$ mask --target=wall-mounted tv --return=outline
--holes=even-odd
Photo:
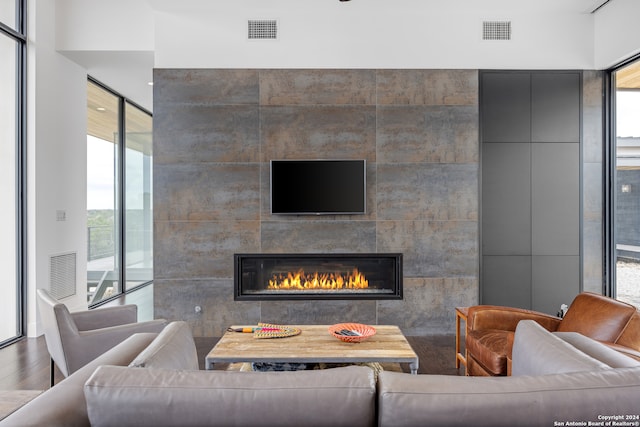
[[[270,174],[271,208],[272,214],[320,215],[341,214],[366,214],[366,160],[272,160]]]

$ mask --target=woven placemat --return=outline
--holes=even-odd
[[[268,328],[274,330],[257,330],[253,333],[253,337],[257,339],[284,338],[299,335],[302,331],[296,327],[266,323],[261,322],[257,325],[262,328]]]

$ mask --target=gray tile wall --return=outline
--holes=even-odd
[[[478,303],[478,72],[474,70],[261,70],[159,69],[154,72],[154,214],[155,316],[189,321],[196,336],[219,336],[229,324],[253,324],[259,321],[291,323],[331,323],[346,321],[399,325],[407,335],[421,335],[454,332],[454,307]],[[404,299],[379,301],[320,301],[234,302],[233,297],[233,254],[240,252],[298,252],[402,252],[404,256]],[[269,159],[338,158],[367,159],[367,215],[295,217],[271,216],[269,206]]]
[[[604,162],[603,155],[603,91],[604,71],[583,71],[583,119],[582,123],[583,143],[583,193],[582,197],[583,211],[582,235],[583,253],[583,290],[599,293],[603,293],[603,169]]]

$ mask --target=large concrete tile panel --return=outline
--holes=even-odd
[[[378,70],[377,74],[378,78],[377,90],[378,96],[378,104],[383,105],[393,104],[406,105],[478,105],[478,70],[448,70],[444,69],[434,70],[415,70]]]
[[[531,255],[531,144],[482,143],[482,250],[484,255]]]
[[[383,164],[379,163],[377,169],[377,219],[385,220],[478,220],[478,164]]]
[[[368,162],[366,168],[366,214],[341,215],[271,215],[270,184],[270,163],[261,163],[261,220],[289,221],[321,221],[334,220],[343,221],[347,220],[352,221],[368,221],[376,219],[376,200],[377,164]]]
[[[350,300],[315,300],[311,301],[261,301],[261,321],[269,323],[284,324],[332,324],[344,322],[354,322],[372,324],[376,324],[376,301]]]
[[[233,254],[237,252],[258,252],[260,247],[259,239],[260,235],[260,221],[241,221],[229,220],[225,221],[178,222],[156,221],[154,229],[154,275],[155,279],[182,278],[233,278]]]
[[[477,106],[393,106],[380,106],[378,110],[377,131],[377,162],[382,163],[398,162],[403,163],[429,162],[434,163],[478,163],[478,111]]]
[[[599,163],[583,163],[583,219],[589,221],[601,221],[603,214],[603,164]]]
[[[156,317],[165,318],[169,320],[183,320],[189,323],[194,336],[211,337],[220,337],[228,326],[235,324],[240,325],[246,325],[257,324],[260,320],[260,302],[254,301],[244,301],[238,302],[233,300],[233,281],[229,279],[223,280],[168,280],[162,279],[154,281],[154,300]],[[200,312],[195,311],[196,306],[201,308]]]
[[[260,120],[262,144],[262,161],[267,162],[274,159],[307,159],[321,158],[344,159],[365,159],[370,162],[375,162],[376,158],[375,133],[376,129],[376,106],[292,106],[276,107],[262,107]]]
[[[604,82],[605,72],[601,70],[583,70],[582,96],[583,107],[595,107],[602,108],[604,97]]]
[[[294,105],[345,104],[374,105],[376,101],[376,70],[301,69],[295,70],[260,70],[260,105]]]
[[[604,251],[603,244],[603,226],[602,221],[593,220],[583,221],[583,236],[582,240],[583,248],[583,290],[602,293],[603,287],[603,255]]]
[[[560,309],[561,304],[565,304],[570,305],[577,294],[580,293],[580,260],[579,256],[533,256],[532,263],[532,309],[552,315],[555,315]]]
[[[457,277],[462,276],[473,277],[478,275],[478,231],[477,222],[473,221],[378,221],[377,233],[378,237],[378,252],[399,252],[403,253],[404,266],[403,271],[405,277]]]
[[[261,228],[262,251],[269,253],[321,253],[325,252],[332,253],[376,253],[376,223],[372,221],[263,221]]]
[[[259,104],[259,84],[258,71],[249,69],[154,69],[154,106],[165,104],[226,105],[230,104]]]
[[[191,164],[156,165],[154,172],[154,185],[155,199],[154,210],[156,220],[226,220],[230,218],[237,220],[258,220],[260,209],[260,165],[243,163],[195,163]]]
[[[482,256],[481,304],[509,306],[527,309],[531,309],[532,299],[531,300],[532,286],[532,256]]]
[[[603,161],[604,144],[603,123],[603,109],[599,106],[585,106],[583,109],[582,138],[583,142],[583,162],[602,163]]]
[[[257,162],[259,158],[259,107],[254,105],[227,106],[209,105],[157,105],[154,114],[154,163],[163,163],[238,162]]]
[[[579,255],[580,220],[580,198],[579,143],[533,143],[532,149],[532,255]]]
[[[390,324],[399,326],[405,335],[412,336],[422,336],[436,334],[455,334],[455,307],[476,305],[478,301],[478,279],[474,277],[470,278],[462,277],[458,278],[408,278],[404,280],[404,300],[378,300],[378,324]]]
[[[603,159],[604,136],[603,131],[604,115],[603,103],[604,97],[604,71],[583,71],[583,85],[582,102],[583,100],[582,122],[583,162],[601,163]]]

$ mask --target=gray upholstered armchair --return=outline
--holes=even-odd
[[[161,319],[137,323],[137,305],[125,305],[71,313],[66,306],[51,296],[49,292],[43,289],[37,289],[37,296],[38,307],[44,331],[46,344],[51,357],[51,385],[54,385],[54,362],[62,373],[66,377],[135,333],[144,332],[160,332],[167,323],[165,319]]]

